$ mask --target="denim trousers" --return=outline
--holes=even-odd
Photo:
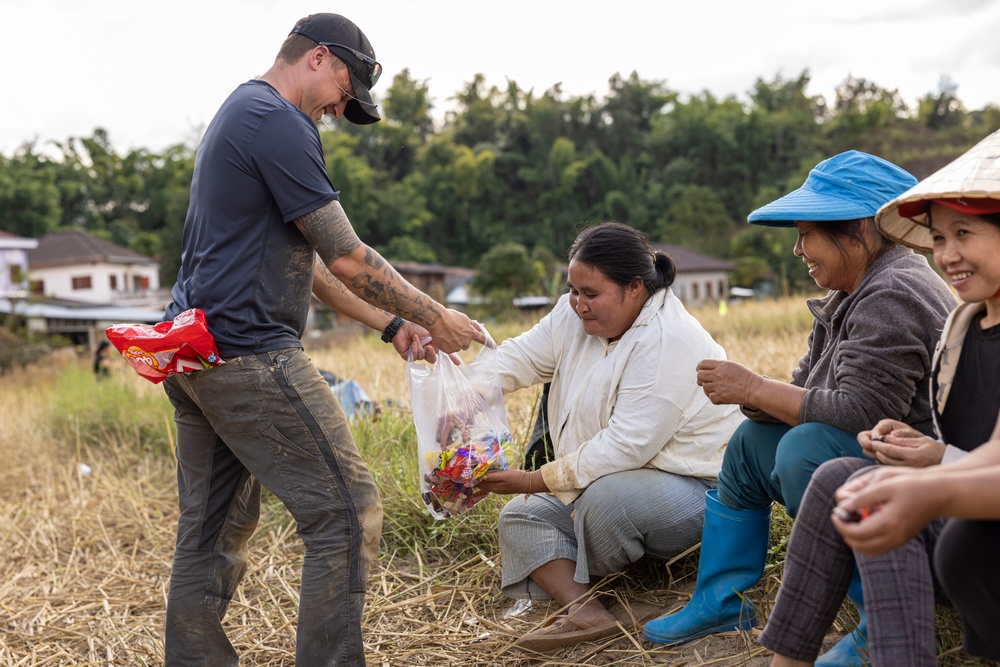
[[[853,457],[864,458],[863,450],[856,440],[856,436],[825,424],[810,422],[795,426],[746,420],[734,432],[728,443],[719,477],[719,501],[733,509],[764,509],[774,501],[784,505],[789,516],[795,518],[807,486],[815,470],[825,461],[840,457]]]
[[[302,350],[295,348],[239,357],[206,371],[169,376],[163,386],[175,409],[177,478],[180,513],[167,604],[164,663],[169,666],[238,665],[238,656],[223,628],[224,615],[249,562],[247,544],[258,523],[261,485],[274,494],[291,513],[304,546],[296,646],[296,666],[305,667],[324,665],[356,666],[365,664],[361,628],[368,570],[376,554],[381,537],[382,507],[377,488],[355,445],[345,417],[329,386]]]

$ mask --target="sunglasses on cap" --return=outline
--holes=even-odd
[[[318,44],[329,49],[333,47],[341,49],[349,53],[369,66],[369,88],[373,87],[380,78],[382,71],[382,66],[373,58],[350,47],[340,44],[328,42],[318,42]]]

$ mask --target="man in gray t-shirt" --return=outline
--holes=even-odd
[[[257,525],[261,485],[276,495],[293,515],[305,546],[297,635],[296,665],[364,665],[361,623],[367,571],[379,545],[383,511],[376,487],[355,445],[342,410],[315,366],[303,353],[301,340],[311,292],[336,310],[383,332],[382,338],[404,356],[411,349],[419,358],[462,349],[485,339],[478,326],[462,313],[448,309],[413,287],[355,234],[327,174],[316,122],[327,114],[363,125],[381,119],[369,93],[382,71],[369,41],[353,22],[336,14],[314,14],[298,22],[283,44],[273,65],[262,77],[239,86],[220,108],[198,149],[183,237],[182,262],[165,320],[191,308],[202,309],[225,364],[205,371],[169,376],[162,385],[175,408],[180,516],[167,605],[165,660],[167,665],[236,664],[238,659],[221,622],[246,568],[247,542]],[[434,343],[421,347],[418,340],[428,334]]]

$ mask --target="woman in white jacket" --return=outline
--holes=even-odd
[[[618,633],[617,617],[588,593],[595,579],[618,572],[645,555],[668,559],[698,542],[702,528],[705,491],[714,487],[727,440],[743,418],[736,405],[713,405],[696,383],[696,365],[704,358],[724,358],[726,354],[670,290],[676,271],[670,257],[653,251],[643,234],[624,224],[609,222],[582,231],[569,251],[568,292],[535,327],[499,346],[500,375],[504,393],[550,381],[548,416],[555,459],[535,471],[512,470],[489,473],[479,487],[496,493],[521,494],[507,503],[499,516],[499,538],[503,564],[502,591],[511,598],[552,598],[568,612],[518,641],[519,648],[547,650]]]

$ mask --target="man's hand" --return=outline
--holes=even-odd
[[[459,311],[449,308],[443,310],[440,318],[433,324],[428,327],[434,342],[438,349],[447,353],[452,353],[461,350],[468,349],[473,341],[481,344],[485,343],[485,336],[480,325]]]
[[[416,361],[426,361],[430,363],[435,363],[437,359],[437,348],[431,343],[421,344],[421,341],[430,339],[430,335],[425,328],[411,322],[404,322],[392,340],[392,345],[402,359],[407,360],[411,357]]]

